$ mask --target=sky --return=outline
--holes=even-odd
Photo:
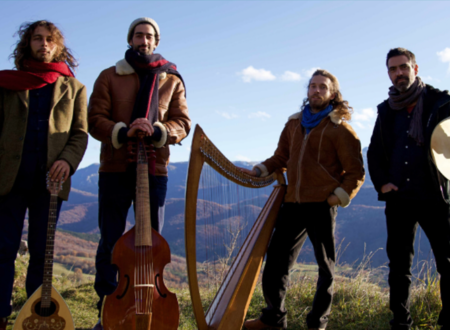
[[[387,98],[388,89],[391,85],[385,64],[386,55],[390,48],[405,47],[415,53],[420,77],[427,83],[442,90],[450,88],[450,31],[449,24],[450,2],[388,1],[371,2],[359,1],[164,1],[1,1],[2,15],[0,22],[0,69],[13,69],[13,61],[9,59],[17,41],[15,34],[21,23],[43,19],[54,22],[65,35],[66,43],[80,63],[75,76],[86,86],[89,96],[100,72],[122,59],[127,48],[127,34],[130,23],[136,18],[145,16],[155,19],[161,29],[161,42],[156,52],[176,64],[186,84],[188,105],[193,129],[198,123],[215,144],[230,160],[261,161],[271,156],[276,148],[280,134],[289,117],[300,110],[310,75],[317,68],[327,69],[339,79],[342,94],[353,108],[354,114],[350,123],[360,138],[363,149],[368,146],[376,117],[377,105]],[[192,134],[179,145],[171,147],[171,162],[188,161]],[[80,168],[99,162],[100,143],[90,136],[88,148]]]

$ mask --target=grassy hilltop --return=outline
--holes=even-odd
[[[335,286],[335,292],[332,309],[331,318],[328,329],[338,330],[345,329],[361,330],[372,329],[376,330],[389,329],[388,322],[391,316],[389,309],[388,291],[383,280],[386,273],[385,269],[379,268],[372,270],[367,267],[367,259],[357,267],[338,267]],[[93,288],[93,279],[91,275],[84,274],[80,271],[74,271],[58,266],[55,270],[54,285],[66,301],[72,313],[76,329],[91,329],[97,321],[97,313],[95,307],[97,297]],[[288,329],[295,330],[307,329],[305,319],[313,300],[316,283],[317,265],[311,265],[297,264],[291,275],[291,281],[286,301],[288,312]],[[441,306],[438,279],[429,272],[427,268],[423,267],[421,279],[415,279],[412,294],[412,311],[414,322],[414,329],[439,329],[436,323]],[[16,271],[13,298],[13,305],[14,311],[9,321],[8,330],[12,329],[13,322],[26,300],[24,285],[28,257],[19,257],[16,262]],[[177,294],[181,311],[179,328],[184,330],[197,329],[191,306],[189,291],[185,285],[178,285],[174,290],[168,282],[168,286]],[[247,317],[257,317],[265,305],[260,286],[258,285],[250,306]],[[217,288],[218,281],[205,278],[202,282],[202,294],[205,307],[209,304]],[[183,268],[176,271],[183,272]]]

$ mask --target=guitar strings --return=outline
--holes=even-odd
[[[148,246],[142,245],[136,247],[137,259],[135,269],[135,302],[136,314],[151,314],[154,288],[153,260],[152,245]],[[145,147],[141,141],[139,141],[138,154],[137,177],[137,201],[136,218],[143,220],[143,216],[145,212],[149,212],[149,206],[146,202],[147,200],[143,194],[149,194],[148,162]],[[142,244],[146,235],[152,235],[151,217],[144,220],[150,222],[146,225],[142,223],[136,225],[135,235],[136,239]],[[149,233],[146,232],[148,229]]]
[[[60,182],[52,182],[48,180],[48,185],[50,189],[49,215],[48,217],[46,246],[44,262],[44,267],[43,282],[41,292],[41,299],[38,317],[41,323],[43,319],[48,317],[51,309],[51,296],[52,288],[53,266],[53,259],[56,224],[57,196],[59,189]]]

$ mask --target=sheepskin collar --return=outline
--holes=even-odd
[[[129,63],[124,59],[122,59],[116,63],[116,73],[119,75],[129,75],[135,73],[135,71]],[[161,80],[166,78],[168,73],[164,72],[159,75],[159,79]]]
[[[338,125],[342,123],[342,119],[339,115],[336,110],[334,110],[329,113],[329,115],[330,119],[333,123]],[[302,112],[297,112],[289,117],[288,121],[294,119],[300,119],[301,121]]]

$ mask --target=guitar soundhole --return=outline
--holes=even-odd
[[[52,315],[56,312],[56,305],[52,300],[50,307],[46,308],[41,308],[41,302],[38,302],[35,306],[35,313],[40,316],[43,317],[48,317]]]

